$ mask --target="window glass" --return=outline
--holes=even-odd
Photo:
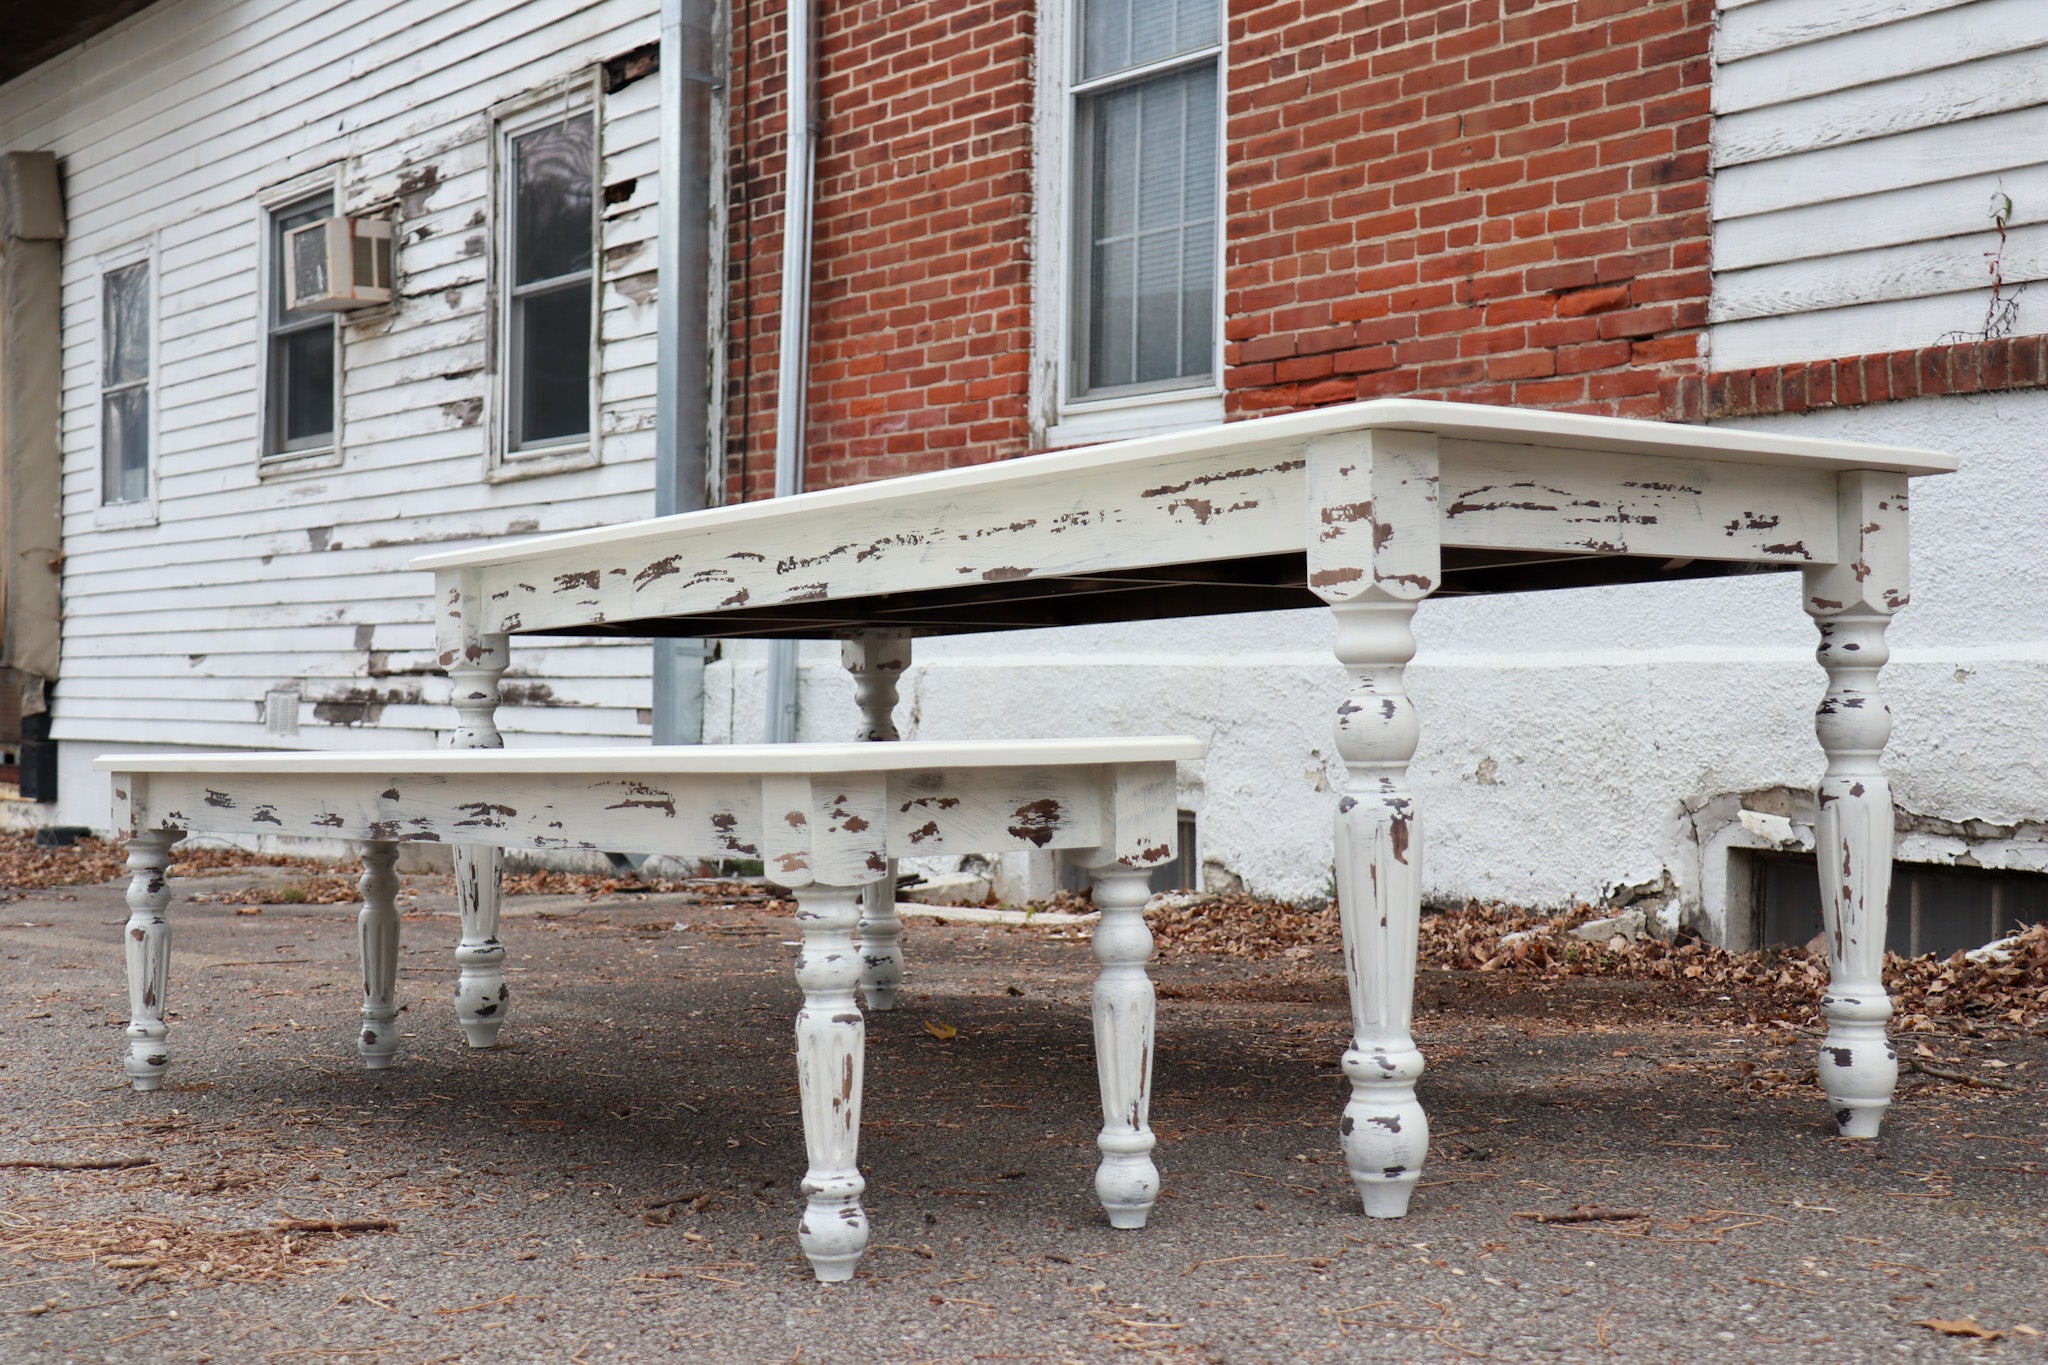
[[[104,379],[108,386],[147,379],[149,339],[148,262],[140,262],[109,273],[104,282],[105,370]]]
[[[592,253],[593,190],[594,182],[592,120],[578,118],[514,138],[516,213],[515,283],[528,284],[589,270]]]
[[[1082,0],[1081,78],[1088,81],[1124,69],[1144,65],[1216,44],[1219,40],[1218,0]]]
[[[274,210],[270,220],[272,266],[269,283],[265,454],[290,454],[333,446],[335,439],[335,400],[337,356],[335,315],[321,311],[288,311],[286,282],[293,268],[288,240],[289,232],[334,215],[333,195],[322,193]]]
[[[1217,72],[1211,62],[1085,96],[1081,115],[1089,131],[1091,183],[1084,187],[1090,237],[1085,292],[1088,302],[1085,383],[1089,391],[1208,376],[1213,363],[1216,222]]]
[[[148,498],[150,334],[149,264],[145,260],[108,273],[103,280],[102,313],[102,391],[101,395],[102,503],[136,502]]]
[[[509,347],[508,445],[513,450],[572,441],[591,430],[591,355],[594,276],[596,147],[594,118],[585,113],[508,138],[508,259],[511,264],[506,322]]]

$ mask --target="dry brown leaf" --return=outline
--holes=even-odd
[[[1986,1340],[1996,1340],[2005,1337],[2008,1333],[1982,1327],[1972,1318],[1938,1319],[1916,1320],[1913,1325],[1924,1327],[1945,1335]]]
[[[941,1041],[951,1041],[958,1035],[957,1027],[945,1022],[927,1019],[922,1021],[925,1031],[935,1038]]]

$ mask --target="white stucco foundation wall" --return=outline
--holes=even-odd
[[[1811,720],[1824,685],[1794,573],[1425,603],[1415,622],[1420,652],[1408,675],[1424,728],[1412,775],[1424,826],[1426,894],[1557,907],[1670,875],[1691,910],[1718,934],[1723,905],[1703,903],[1702,846],[1735,817],[1730,795],[1775,788],[1811,789],[1823,767]],[[1331,861],[1332,713],[1344,687],[1322,611],[920,641],[896,717],[906,736],[946,739],[1151,733],[1192,733],[1210,742],[1208,758],[1185,769],[1183,803],[1198,815],[1202,861],[1259,894],[1300,899],[1326,895]],[[1888,759],[1900,808],[1914,815],[2001,825],[2048,820],[2048,730],[2029,721],[2048,712],[2048,499],[2037,478],[2048,393],[1886,404],[1754,423],[1800,434],[1939,448],[1962,458],[1961,473],[1915,483],[1914,602],[1890,632],[1894,658],[1883,679],[1897,723]],[[764,699],[763,646],[731,645],[707,673],[706,738],[743,742],[759,738]],[[803,652],[800,737],[845,738],[856,714],[835,645],[814,645]],[[2042,845],[1989,839],[1968,849],[1980,863],[2031,867]],[[1902,856],[1953,858],[1962,842],[1906,838]]]

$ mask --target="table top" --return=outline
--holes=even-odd
[[[1173,762],[1203,757],[1205,742],[1183,735],[1017,741],[928,741],[787,745],[709,745],[548,749],[479,749],[264,753],[116,754],[95,759],[95,770],[119,773],[253,774],[510,775],[571,773],[645,777],[651,775],[811,774],[820,775],[953,769],[1031,768]]]
[[[1470,594],[1711,576],[1836,562],[1838,551],[1836,476],[1863,469],[1905,478],[1953,471],[1955,460],[1941,453],[1737,430],[1420,400],[1375,400],[426,556],[412,567],[435,571],[470,631],[585,635],[828,638],[874,625],[931,635],[1316,606],[1306,570],[1319,497],[1308,464],[1424,440],[1441,464],[1440,493],[1430,491],[1441,540],[1441,593]]]

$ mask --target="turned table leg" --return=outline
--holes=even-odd
[[[460,845],[453,850],[456,891],[462,932],[455,956],[460,971],[455,993],[455,1011],[471,1048],[494,1047],[506,1016],[509,993],[504,970],[506,951],[498,937],[502,863],[501,849]],[[507,665],[507,639],[501,635],[484,635],[472,656],[448,667],[459,723],[452,740],[455,748],[502,747],[503,740],[495,725],[499,681]]]
[[[1145,968],[1152,954],[1153,939],[1142,913],[1149,896],[1149,872],[1122,867],[1093,868],[1093,900],[1101,915],[1092,942],[1100,968],[1093,992],[1093,1024],[1104,1122],[1096,1143],[1103,1155],[1096,1174],[1097,1192],[1113,1228],[1143,1228],[1159,1194],[1160,1176],[1151,1156],[1156,1141],[1148,1123],[1155,1022],[1155,992]]]
[[[1369,1216],[1390,1218],[1404,1216],[1428,1149],[1428,1125],[1414,1088],[1425,1064],[1410,1035],[1420,901],[1420,830],[1406,773],[1419,739],[1416,711],[1404,688],[1404,668],[1415,652],[1410,624],[1417,605],[1414,601],[1368,600],[1332,605],[1338,620],[1337,655],[1353,676],[1352,694],[1339,706],[1336,744],[1348,771],[1336,823],[1335,866],[1355,1038],[1342,1063],[1353,1089],[1340,1126],[1346,1163]]]
[[[127,1045],[125,1067],[135,1090],[153,1090],[161,1086],[168,1062],[167,1029],[164,1019],[170,948],[166,911],[170,896],[167,874],[171,847],[183,836],[179,831],[148,831],[136,835],[129,841],[126,865],[131,878],[126,897],[130,913],[125,929],[126,960],[131,1020],[126,1029]]]
[[[1906,479],[1901,475],[1852,470],[1838,476],[1838,562],[1805,570],[1803,604],[1821,632],[1817,656],[1829,682],[1816,714],[1816,732],[1828,763],[1818,790],[1816,851],[1831,978],[1820,1008],[1830,1027],[1819,1057],[1818,1074],[1841,1135],[1853,1138],[1875,1137],[1896,1085],[1899,1063],[1885,1031],[1893,1006],[1881,982],[1893,853],[1893,811],[1890,787],[1879,761],[1892,729],[1889,711],[1878,690],[1878,675],[1890,655],[1884,638],[1890,617],[1909,602]]]
[[[796,1021],[799,1082],[808,1167],[801,1186],[807,1202],[799,1227],[799,1241],[820,1282],[849,1280],[868,1242],[868,1224],[859,1199],[866,1185],[857,1166],[865,1028],[854,990],[861,970],[853,941],[861,895],[855,888],[814,885],[796,890],[796,918],[804,939],[795,975],[806,999]]]
[[[842,641],[842,664],[853,677],[857,705],[862,714],[857,741],[888,742],[901,738],[892,715],[898,700],[898,681],[911,660],[911,638],[901,631],[864,631]],[[904,971],[900,940],[902,925],[896,909],[896,861],[890,859],[884,877],[863,887],[859,932],[862,966],[860,987],[868,1008],[877,1012],[893,1009]]]
[[[397,845],[387,842],[366,843],[362,851],[363,870],[358,883],[362,898],[358,927],[363,986],[362,1025],[358,1044],[365,1066],[374,1071],[391,1066],[401,1036],[397,1026],[396,979],[400,924],[396,898],[399,883],[395,869]]]

